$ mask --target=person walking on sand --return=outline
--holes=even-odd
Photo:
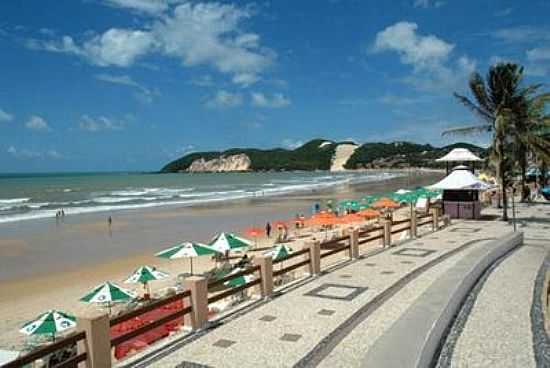
[[[267,222],[266,225],[265,229],[267,237],[270,238],[271,232],[272,227],[271,226],[270,222]]]
[[[112,218],[110,215],[108,218],[108,223],[110,229],[112,225]]]

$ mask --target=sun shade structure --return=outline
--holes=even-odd
[[[448,153],[444,156],[435,160],[438,162],[469,162],[482,161],[484,160],[474,154],[469,150],[465,148],[455,148]]]
[[[75,327],[76,325],[76,318],[63,312],[54,310],[50,310],[42,314],[35,319],[24,324],[20,330],[21,333],[28,335],[51,335],[53,340],[55,339],[55,335],[62,332]]]
[[[89,293],[80,299],[80,301],[88,303],[107,304],[110,313],[112,304],[117,303],[129,301],[135,298],[135,294],[131,291],[125,289],[113,283],[110,282],[106,282],[97,286]]]
[[[193,265],[192,258],[203,256],[210,256],[220,252],[218,252],[205,244],[194,242],[184,242],[167,249],[166,249],[155,254],[155,256],[162,258],[170,259],[189,258],[190,260],[190,273],[193,274]]]
[[[459,169],[459,170],[452,171],[449,175],[439,182],[432,185],[427,188],[435,190],[459,190],[464,189],[485,190],[490,188],[491,186],[481,180],[473,174],[468,170]]]
[[[214,237],[208,245],[212,249],[221,253],[225,253],[229,251],[243,251],[252,245],[250,241],[231,233],[224,233],[222,232]]]
[[[142,283],[148,294],[150,291],[148,288],[150,280],[151,281],[163,280],[170,276],[166,273],[156,269],[155,267],[147,266],[142,266],[135,270],[123,283]]]

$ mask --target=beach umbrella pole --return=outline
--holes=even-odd
[[[192,276],[193,274],[193,259],[192,257],[188,258],[190,259],[190,272]]]

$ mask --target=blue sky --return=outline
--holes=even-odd
[[[452,98],[452,91],[466,92],[467,78],[474,69],[484,74],[491,63],[501,60],[519,62],[526,67],[526,82],[548,83],[550,74],[550,28],[545,18],[550,12],[549,1],[533,0],[523,8],[518,1],[474,0],[407,0],[385,1],[349,0],[297,0],[216,2],[176,0],[28,0],[0,2],[0,65],[2,83],[0,89],[0,172],[44,171],[153,170],[189,151],[223,149],[238,146],[263,147],[281,146],[292,147],[317,136],[337,140],[352,138],[358,142],[402,140],[448,144],[454,140],[439,136],[445,128],[473,122],[472,115]],[[482,142],[485,137],[474,137],[473,142]]]

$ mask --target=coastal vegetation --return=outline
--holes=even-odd
[[[235,148],[220,152],[199,152],[191,153],[169,163],[160,170],[165,173],[186,172],[194,162],[202,159],[206,161],[243,154],[247,155],[251,161],[249,170],[256,171],[329,170],[337,147],[341,144],[349,144],[353,142],[335,142],[323,139],[314,139],[293,150],[278,148],[268,150]],[[420,144],[409,142],[394,142],[392,143],[366,143],[358,147],[349,158],[345,165],[345,169],[380,168],[431,167],[443,167],[441,163],[436,163],[434,159],[442,156],[455,148],[461,147],[466,148],[483,157],[486,155],[486,149],[466,143],[458,143],[439,148],[428,144]]]
[[[524,85],[523,80],[524,72],[523,67],[512,63],[498,63],[490,67],[485,79],[477,72],[472,74],[469,81],[469,86],[473,99],[455,92],[455,97],[475,114],[481,121],[477,124],[456,128],[443,132],[444,135],[452,134],[465,135],[480,133],[489,133],[491,137],[489,152],[490,161],[498,177],[502,193],[503,211],[502,216],[503,220],[508,220],[508,203],[507,190],[515,173],[519,172],[521,178],[522,200],[526,200],[527,192],[525,184],[527,166],[529,162],[538,163],[542,166],[543,172],[550,161],[550,137],[546,132],[550,125],[550,116],[546,114],[545,105],[550,100],[550,94],[537,94],[542,85]]]

